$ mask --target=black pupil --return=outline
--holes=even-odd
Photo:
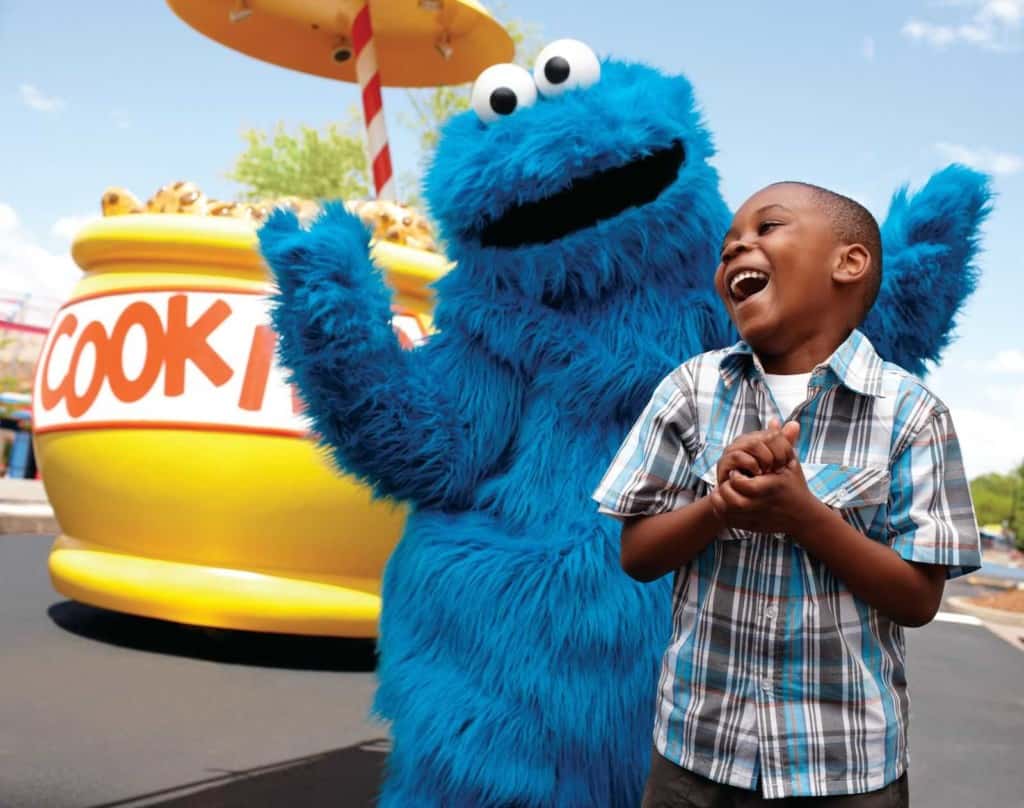
[[[544,74],[547,80],[552,84],[561,84],[569,77],[570,71],[570,66],[568,61],[564,57],[556,56],[549,59],[546,63],[544,69]]]
[[[501,115],[509,115],[515,110],[518,102],[515,92],[510,87],[499,87],[492,92],[490,98],[490,105],[494,112]]]

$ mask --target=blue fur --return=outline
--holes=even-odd
[[[488,127],[469,112],[448,123],[426,181],[427,197],[457,267],[438,283],[437,335],[415,352],[400,352],[388,324],[388,294],[367,255],[367,232],[340,205],[330,206],[308,232],[288,213],[276,213],[260,233],[262,250],[280,285],[272,309],[283,361],[300,387],[321,438],[341,468],[360,476],[379,494],[411,502],[405,534],[389,562],[384,581],[376,710],[391,721],[393,742],[381,806],[633,806],[639,803],[649,752],[659,657],[670,632],[670,580],[639,585],[619,570],[619,526],[598,514],[589,496],[652,389],[669,370],[695,353],[730,343],[735,334],[711,288],[719,244],[730,217],[709,159],[714,151],[687,81],[643,66],[607,61],[597,85],[537,104]],[[973,286],[974,235],[988,198],[983,179],[962,169],[949,169],[913,198],[898,194],[885,232],[894,252],[882,310],[871,322],[873,341],[908,364],[934,358],[946,341],[952,315]],[[471,230],[516,202],[544,196],[599,168],[616,166],[677,139],[688,154],[677,180],[654,201],[549,244],[515,248],[481,248]]]
[[[978,249],[978,228],[990,212],[992,193],[986,176],[963,166],[953,165],[933,175],[917,194],[911,197],[905,187],[894,194],[882,231],[884,273],[879,298],[861,327],[882,356],[916,374],[925,375],[928,361],[936,363],[951,339],[953,320],[977,285],[978,275],[973,262]]]

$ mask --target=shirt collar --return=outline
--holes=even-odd
[[[826,361],[818,365],[812,375],[812,383],[822,375],[822,371],[831,371],[838,382],[856,393],[876,397],[883,397],[883,374],[884,364],[867,338],[859,330],[854,330]],[[727,386],[731,386],[736,380],[742,378],[753,368],[760,375],[764,374],[763,366],[749,345],[740,341],[727,350],[720,364],[720,373]]]

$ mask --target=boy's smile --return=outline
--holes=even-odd
[[[828,215],[808,189],[794,184],[778,184],[766,188],[752,196],[737,212],[723,242],[721,261],[715,274],[715,286],[741,336],[765,361],[790,355],[796,346],[842,341],[841,333],[851,319],[847,298],[841,295],[834,274],[844,264],[843,246]]]
[[[770,274],[760,269],[736,266],[725,276],[725,285],[734,301],[738,304],[748,300],[766,289],[770,281]]]

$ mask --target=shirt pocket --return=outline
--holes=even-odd
[[[891,477],[887,466],[853,466],[837,464],[803,463],[802,467],[810,492],[824,504],[840,512],[844,519],[861,532],[879,540],[885,540]]]
[[[885,466],[856,466],[828,463],[801,462],[801,467],[811,493],[824,504],[840,512],[844,519],[861,532],[880,540],[885,540],[890,482],[889,468]],[[717,486],[717,464],[726,447],[708,442],[697,454],[692,464],[692,472],[701,482],[700,496],[708,494]],[[731,528],[722,539],[749,539],[760,534]]]

